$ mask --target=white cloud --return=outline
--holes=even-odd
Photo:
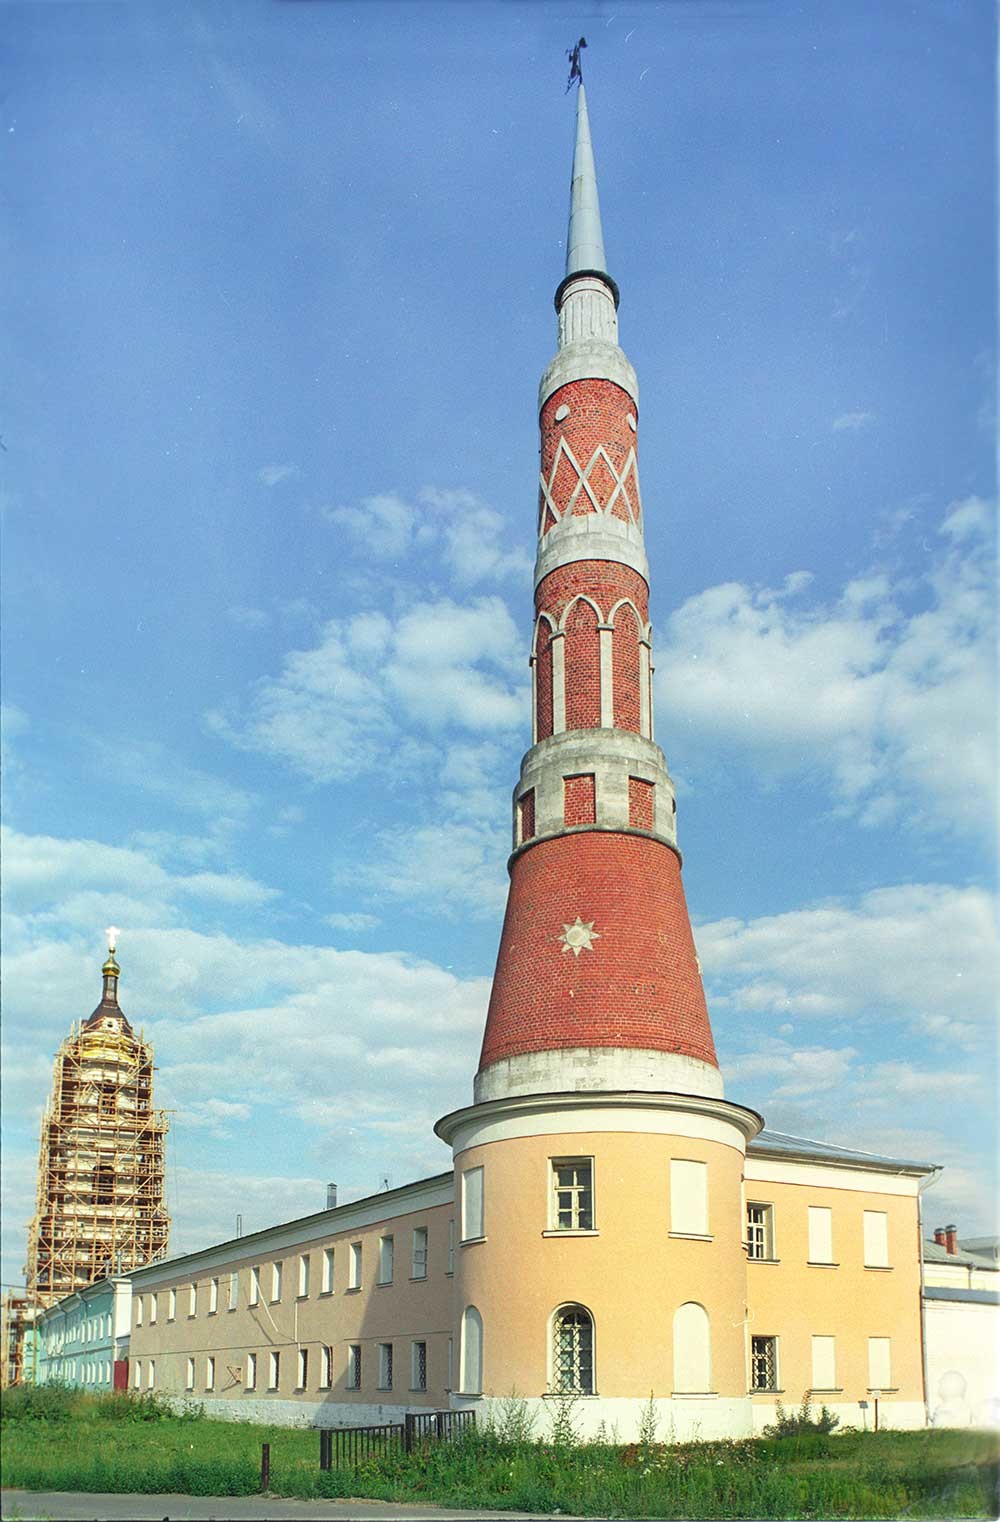
[[[362,933],[376,928],[380,922],[379,917],[363,912],[337,912],[326,915],[326,921],[332,928],[350,933]]]
[[[856,411],[842,414],[833,419],[830,430],[836,432],[845,431],[856,432],[875,420],[875,414],[870,411]]]
[[[766,780],[798,773],[825,779],[838,811],[872,827],[897,817],[914,828],[954,829],[978,835],[993,817],[996,780],[994,705],[994,593],[988,504],[976,498],[953,504],[940,527],[940,551],[918,584],[894,586],[879,572],[850,581],[835,604],[805,605],[803,573],[795,573],[778,592],[734,583],[713,587],[688,600],[669,619],[658,665],[660,707],[718,758],[737,752]]]
[[[325,517],[340,529],[345,529],[366,556],[397,560],[411,553],[429,549],[462,588],[487,579],[494,583],[508,577],[528,581],[532,565],[522,546],[510,543],[510,529],[500,514],[468,490],[427,487],[419,493],[411,504],[394,492],[365,497],[358,506],[341,506],[325,510]]]
[[[269,488],[297,475],[297,468],[294,464],[286,463],[263,466],[257,473],[257,479]]]
[[[374,896],[406,900],[427,912],[443,913],[453,918],[487,918],[502,915],[509,880],[504,870],[505,846],[509,843],[481,823],[442,822],[437,825],[382,831],[375,840],[376,852],[373,861],[357,863],[351,870],[351,877]]]
[[[214,835],[219,835],[242,824],[257,802],[253,794],[225,780],[177,759],[159,742],[117,738],[113,741],[95,738],[91,741],[103,771],[119,782],[165,800],[188,812],[205,816]]]
[[[369,496],[357,507],[340,507],[326,510],[325,516],[334,524],[345,529],[366,551],[380,558],[400,558],[409,548],[417,522],[415,510],[394,492]]]
[[[980,889],[931,884],[874,889],[854,904],[834,903],[748,921],[728,919],[697,927],[696,938],[712,1007],[739,1015],[761,1015],[795,1020],[815,1018],[868,1021],[876,1011],[880,1021],[897,1020],[945,1045],[987,1046],[992,1035],[997,990],[995,908],[991,895]]]
[[[463,605],[444,598],[410,607],[394,621],[380,613],[361,613],[325,624],[318,646],[289,654],[280,675],[258,681],[245,718],[216,711],[208,716],[209,727],[243,748],[272,754],[317,782],[331,782],[382,766],[405,772],[428,759],[425,742],[407,737],[409,726],[431,735],[449,728],[488,732],[513,728],[523,722],[526,709],[522,640],[503,601],[485,596]]]

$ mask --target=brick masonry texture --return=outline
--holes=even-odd
[[[566,724],[567,729],[600,727],[600,652],[597,614],[588,602],[580,601],[572,607],[567,620],[565,643]]]
[[[615,726],[638,733],[640,729],[640,675],[639,642],[640,632],[635,615],[627,605],[618,609],[615,616],[612,646],[613,652],[613,702]]]
[[[596,818],[596,790],[594,773],[565,777],[564,782],[564,822],[567,827],[579,826],[594,823]]]
[[[652,830],[654,821],[654,797],[655,785],[642,779],[629,777],[629,823],[634,828]]]
[[[574,598],[587,597],[597,606],[598,614],[585,602],[577,602],[568,614],[565,641],[566,729],[597,727],[600,723],[600,668],[598,623],[608,621],[615,604],[625,597],[635,605],[644,624],[648,619],[648,588],[644,579],[630,567],[611,561],[579,561],[558,568],[545,576],[536,589],[536,610],[557,625]],[[622,605],[615,614],[612,647],[615,726],[640,732],[639,661],[639,628],[631,609]],[[547,738],[552,732],[552,665],[548,624],[540,618],[536,643],[537,738]]]
[[[540,416],[542,477],[549,483],[559,448],[560,439],[564,438],[581,470],[586,472],[598,448],[603,448],[619,478],[625,470],[629,455],[636,445],[636,436],[627,420],[635,415],[634,403],[625,391],[607,379],[592,378],[572,381],[555,392],[545,403]],[[580,476],[564,452],[559,458],[550,492],[561,517],[568,509],[573,492],[579,484]],[[641,512],[637,472],[633,462],[622,479],[632,505],[632,514],[620,492],[611,507],[611,514],[626,521],[641,521]],[[616,488],[615,476],[600,457],[589,470],[587,480],[601,510],[606,508]],[[595,511],[595,505],[585,490],[581,490],[571,510],[576,515]],[[556,522],[540,494],[539,508],[541,533],[547,532]],[[569,407],[569,415],[557,423],[554,415],[564,405]]]
[[[676,1052],[717,1064],[677,857],[660,842],[633,835],[586,831],[541,841],[515,859],[479,1069],[497,1060],[523,1053],[573,1047],[615,1047]],[[559,938],[578,915],[585,924],[592,921],[599,939],[577,956]]]
[[[537,735],[540,740],[551,736],[553,727],[552,675],[553,671],[551,633],[549,625],[543,621],[539,624],[536,651],[536,711]]]
[[[535,796],[534,789],[530,789],[522,795],[518,805],[520,813],[520,828],[519,837],[522,842],[533,838],[535,831]]]

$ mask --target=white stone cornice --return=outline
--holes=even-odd
[[[557,1134],[575,1131],[653,1131],[686,1135],[709,1132],[744,1151],[746,1144],[763,1128],[763,1119],[757,1112],[710,1095],[635,1091],[597,1092],[557,1092],[522,1094],[490,1100],[449,1113],[436,1122],[434,1132],[457,1153],[472,1146],[518,1135]]]
[[[639,395],[637,376],[630,362],[617,344],[601,338],[589,338],[566,344],[555,356],[544,373],[539,388],[538,408],[540,412],[546,401],[561,387],[574,380],[587,379],[606,379],[623,388],[638,409]]]
[[[649,584],[649,568],[641,528],[635,524],[604,513],[589,513],[579,516],[567,515],[540,538],[535,563],[535,586],[547,575],[564,565],[584,560],[604,561],[623,564],[632,569]]]

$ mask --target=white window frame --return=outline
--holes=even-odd
[[[148,1362],[147,1371],[146,1388],[151,1391],[155,1386],[155,1360],[151,1359]]]
[[[363,1272],[363,1241],[355,1241],[350,1244],[349,1253],[349,1273],[348,1290],[357,1290],[361,1288]]]
[[[152,1292],[149,1297],[150,1303],[149,1325],[153,1325],[157,1322],[158,1302],[158,1295]]]
[[[455,1267],[456,1233],[456,1224],[453,1216],[448,1222],[447,1274],[453,1275]]]
[[[275,1304],[281,1302],[283,1287],[283,1260],[274,1260],[271,1265],[271,1290],[270,1303]]]
[[[890,1268],[888,1217],[888,1212],[865,1209],[863,1213],[863,1250],[864,1266],[870,1268]]]
[[[753,1334],[750,1340],[750,1373],[749,1388],[751,1392],[777,1391],[781,1389],[779,1367],[779,1340],[777,1336],[761,1334]],[[759,1357],[771,1365],[771,1383],[761,1384],[756,1382],[755,1377]],[[759,1342],[768,1346],[759,1356],[755,1353],[754,1344]]]
[[[582,1232],[593,1233],[596,1220],[594,1183],[595,1171],[593,1156],[565,1157],[549,1158],[549,1229],[562,1235]],[[559,1172],[568,1170],[579,1176],[579,1181],[560,1185]],[[561,1218],[567,1214],[570,1220],[564,1224]]]
[[[231,1271],[229,1275],[228,1302],[228,1310],[233,1311],[238,1308],[239,1286],[239,1275],[238,1271]]]
[[[887,1336],[876,1336],[867,1338],[867,1363],[868,1393],[873,1393],[894,1389],[892,1371],[892,1339]],[[883,1373],[886,1377],[883,1381],[877,1377]]]
[[[321,1289],[321,1294],[330,1294],[334,1293],[335,1273],[335,1249],[332,1245],[323,1249],[323,1259]]]
[[[310,1291],[311,1269],[311,1254],[304,1253],[299,1256],[298,1265],[298,1299],[308,1298]]]
[[[747,1256],[750,1261],[775,1261],[774,1234],[774,1209],[771,1203],[750,1200],[746,1201],[746,1236]]]
[[[219,1279],[217,1275],[210,1279],[209,1286],[209,1302],[208,1315],[214,1315],[218,1313],[219,1291]]]
[[[811,1390],[821,1392],[834,1392],[839,1390],[837,1383],[837,1364],[836,1337],[828,1334],[814,1334],[811,1338]],[[829,1382],[822,1382],[822,1376],[825,1368],[829,1369],[831,1377]]]
[[[358,1344],[349,1344],[347,1351],[347,1369],[346,1388],[356,1390],[362,1388],[362,1346]]]
[[[485,1204],[484,1169],[481,1164],[463,1171],[461,1179],[461,1242],[484,1240],[485,1235]]]
[[[333,1381],[333,1347],[324,1343],[321,1347],[321,1380],[320,1389],[331,1389]]]
[[[485,1332],[483,1319],[476,1306],[468,1305],[463,1313],[461,1325],[460,1366],[461,1394],[476,1395],[482,1394]],[[475,1338],[470,1337],[470,1328],[475,1328]],[[473,1343],[475,1343],[475,1359],[473,1359]]]
[[[246,1381],[245,1388],[249,1390],[255,1390],[257,1386],[257,1364],[258,1356],[256,1352],[248,1352],[246,1363]]]
[[[195,1358],[192,1356],[188,1356],[186,1363],[186,1381],[185,1388],[189,1391],[193,1391],[195,1384],[196,1371]]]
[[[144,1322],[144,1313],[143,1298],[141,1294],[136,1297],[136,1310],[135,1323],[137,1327],[141,1327]]]
[[[561,1305],[553,1312],[549,1322],[549,1389],[551,1393],[566,1396],[593,1396],[596,1392],[596,1333],[593,1314],[584,1306],[574,1302]],[[564,1383],[560,1368],[562,1357],[561,1335],[564,1322],[568,1318],[581,1321],[585,1317],[585,1324],[589,1330],[589,1358],[585,1357],[584,1337],[570,1335],[569,1340],[572,1345],[570,1351],[574,1366],[568,1383]],[[589,1363],[589,1389],[585,1376]]]
[[[196,1281],[189,1284],[189,1300],[188,1319],[196,1317],[197,1311],[197,1283]]]
[[[250,1277],[249,1306],[254,1307],[260,1303],[261,1293],[261,1269],[260,1265],[251,1266],[250,1273]]]
[[[670,1177],[670,1235],[703,1239],[710,1238],[709,1180],[707,1163],[702,1159],[671,1158],[669,1167]]]
[[[393,1387],[393,1342],[380,1342],[378,1346],[378,1390],[383,1391],[391,1391]]]
[[[424,1226],[413,1227],[411,1245],[411,1279],[426,1279],[428,1267],[428,1228]]]
[[[168,1321],[174,1321],[176,1317],[176,1288],[170,1288],[168,1291],[168,1298],[167,1317]]]
[[[280,1351],[273,1349],[268,1353],[268,1389],[272,1391],[280,1389]]]
[[[307,1346],[300,1346],[298,1350],[297,1365],[298,1378],[297,1387],[300,1391],[308,1389],[308,1373],[309,1351]]]
[[[378,1285],[389,1285],[393,1283],[394,1273],[394,1234],[386,1234],[379,1237],[378,1264]]]
[[[206,1382],[205,1386],[206,1390],[214,1390],[215,1386],[216,1363],[214,1356],[209,1355],[206,1359]]]

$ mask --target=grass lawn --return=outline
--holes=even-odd
[[[630,1518],[980,1518],[997,1516],[999,1440],[993,1433],[944,1431],[820,1434],[674,1446],[505,1442],[488,1433],[430,1447],[423,1455],[390,1454],[354,1470],[320,1472],[317,1431],[214,1421],[198,1415],[168,1415],[157,1400],[127,1396],[94,1397],[45,1387],[36,1391],[6,1391],[3,1400],[3,1480],[9,1487],[48,1490],[240,1495],[258,1491],[261,1443],[271,1444],[271,1489],[276,1495],[304,1497],[352,1496],[447,1505]]]

